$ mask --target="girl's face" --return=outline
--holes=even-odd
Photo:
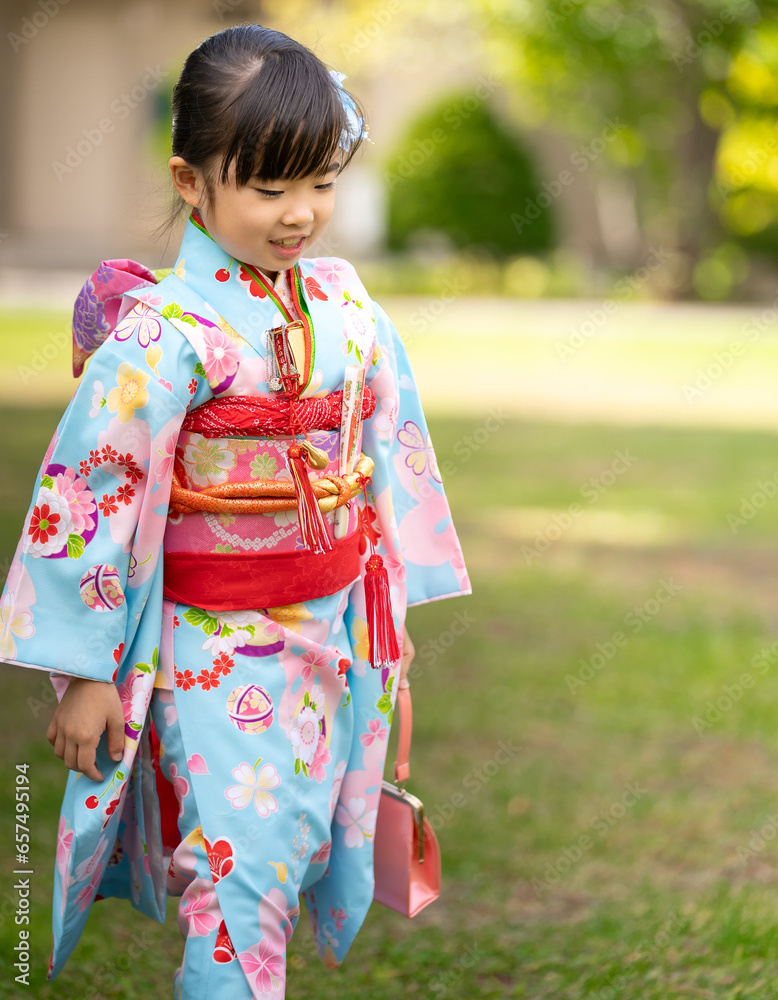
[[[280,271],[292,267],[304,253],[322,234],[333,212],[335,201],[335,185],[340,163],[336,157],[321,173],[290,181],[269,181],[253,177],[245,187],[237,188],[233,163],[226,183],[213,185],[211,197],[207,198],[203,174],[179,157],[171,157],[170,167],[176,189],[188,203],[197,208],[208,231],[218,245],[232,257],[255,267],[272,278]]]

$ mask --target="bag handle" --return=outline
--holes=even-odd
[[[412,727],[412,700],[409,686],[405,687],[399,686],[397,693],[395,711],[399,711],[399,729],[397,755],[394,770],[395,783],[404,783],[410,778],[409,758],[411,745]]]

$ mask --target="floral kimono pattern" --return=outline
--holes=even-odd
[[[395,673],[369,667],[364,591],[360,580],[331,595],[283,607],[220,612],[163,599],[163,557],[182,515],[169,515],[168,502],[176,455],[199,484],[223,482],[240,461],[260,478],[288,477],[269,441],[241,439],[226,449],[180,432],[186,411],[216,396],[268,394],[264,332],[287,321],[284,304],[261,275],[230,259],[193,220],[189,222],[175,270],[156,285],[143,268],[133,291],[124,291],[115,327],[106,337],[103,306],[112,268],[101,267],[80,296],[75,334],[79,361],[100,343],[44,457],[32,502],[0,605],[0,656],[4,661],[51,671],[59,693],[71,675],[116,683],[125,712],[125,752],[119,764],[108,759],[103,738],[96,757],[104,782],[71,772],[64,797],[57,846],[50,977],[56,976],[77,942],[95,897],[126,896],[142,912],[163,921],[167,892],[182,893],[182,911],[204,962],[239,969],[252,996],[284,994],[285,947],[299,913],[298,895],[305,893],[321,957],[328,966],[342,961],[373,899],[372,840],[395,692]],[[345,260],[304,259],[292,274],[306,325],[304,397],[342,390],[345,365],[362,365],[377,399],[375,414],[364,423],[362,450],[376,462],[367,506],[358,508],[363,566],[372,541],[388,569],[395,625],[400,635],[407,605],[469,593],[469,583],[412,375],[399,335]],[[229,552],[239,528],[225,515],[210,521],[209,552]],[[178,831],[165,824],[159,769],[172,786]],[[293,514],[276,515],[270,531],[301,544]],[[218,924],[212,914],[215,900],[224,918]]]

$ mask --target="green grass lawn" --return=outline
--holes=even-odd
[[[430,424],[473,578],[474,596],[413,609],[408,623],[417,645],[412,789],[424,799],[438,831],[445,865],[442,899],[411,922],[376,905],[342,969],[330,973],[318,964],[304,917],[292,942],[288,992],[291,998],[524,998],[556,1000],[662,1000],[699,997],[774,1000],[778,987],[778,654],[759,655],[775,640],[778,499],[768,495],[778,467],[774,436],[764,432],[554,424],[508,419],[484,434],[486,412],[434,417]],[[64,769],[43,738],[51,710],[46,676],[7,668],[0,711],[5,779],[0,787],[0,952],[4,970],[0,998],[167,997],[181,946],[172,906],[165,926],[155,925],[118,900],[97,903],[76,955],[53,985],[43,982],[49,947],[50,874]],[[8,970],[14,933],[5,902],[13,884],[10,794],[17,762],[31,763],[34,986],[16,991]],[[2,460],[0,560],[11,556],[38,465],[59,411],[0,411]],[[746,500],[755,512],[734,530],[727,520]],[[141,959],[129,960],[134,935],[144,949]],[[467,628],[454,637],[457,614]]]

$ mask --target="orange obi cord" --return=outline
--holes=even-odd
[[[315,553],[305,549],[275,553],[230,553],[164,552],[164,597],[170,600],[215,611],[225,611],[269,608],[304,602],[335,593],[357,580],[360,574],[359,532],[354,532],[344,539],[336,540],[327,552]]]
[[[174,471],[169,506],[172,511],[183,514],[202,511],[219,514],[260,513],[271,513],[294,510],[298,508],[298,496],[295,483],[291,481],[275,480],[258,480],[240,483],[227,483],[197,491],[191,490],[182,486],[178,476]],[[362,491],[365,480],[369,478],[374,466],[373,460],[362,453],[353,472],[344,476],[328,475],[310,484],[312,493],[322,513],[326,513],[346,504]]]

